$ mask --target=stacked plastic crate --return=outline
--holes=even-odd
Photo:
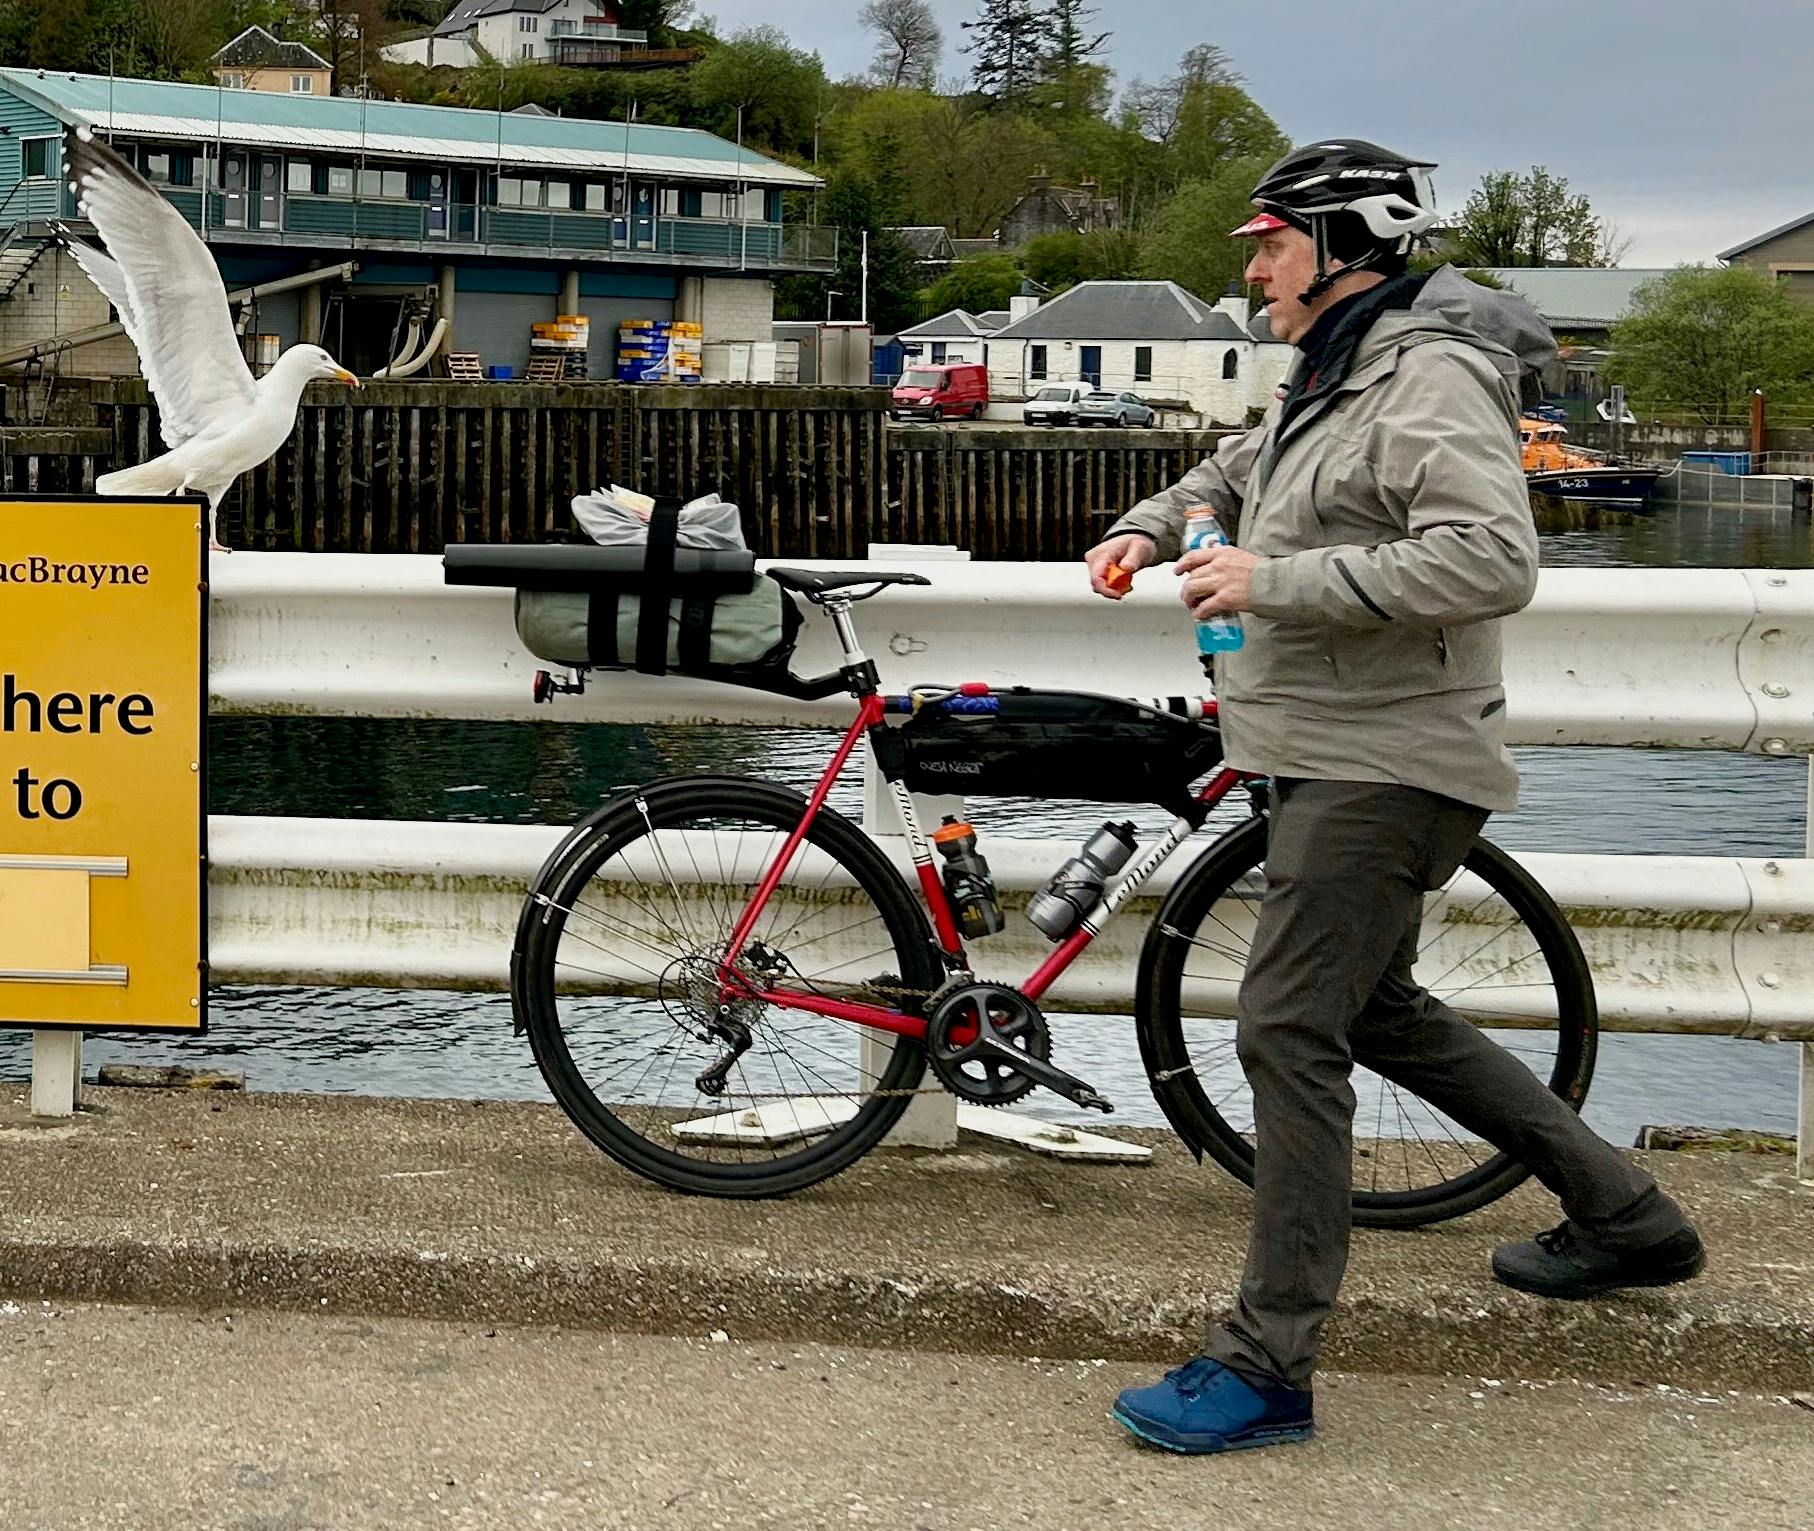
[[[587,363],[589,336],[589,321],[585,315],[564,315],[556,315],[555,321],[533,323],[530,343],[532,370],[546,370],[555,372],[566,379],[584,379],[588,376]],[[538,358],[543,359],[544,368],[536,368],[534,364]]]
[[[679,382],[699,381],[701,377],[703,334],[701,326],[695,323],[663,320],[625,320],[619,326],[617,361],[617,379],[626,382]]]

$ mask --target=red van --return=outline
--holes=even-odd
[[[983,364],[952,363],[936,365],[910,365],[892,391],[890,419],[925,418],[935,422],[950,418],[982,419],[989,400],[987,368]]]

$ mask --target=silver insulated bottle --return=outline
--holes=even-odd
[[[1026,911],[1031,922],[1052,941],[1066,938],[1101,896],[1106,879],[1122,869],[1137,847],[1132,822],[1104,823],[1085,844],[1079,854],[1065,863],[1029,902]]]

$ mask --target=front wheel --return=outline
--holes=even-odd
[[[587,1137],[625,1167],[676,1190],[730,1197],[760,1197],[795,1191],[836,1174],[876,1144],[898,1120],[924,1074],[922,1043],[777,1004],[724,998],[721,963],[741,914],[807,805],[796,792],[732,776],[673,778],[622,794],[546,868],[529,900],[512,963],[512,1000],[553,1097]],[[940,966],[918,903],[882,851],[848,819],[822,809],[749,935],[733,971],[749,988],[827,996],[911,1011],[940,981]]]
[[[1209,1156],[1249,1186],[1254,1183],[1253,1105],[1236,1049],[1235,1004],[1264,890],[1265,820],[1257,817],[1208,854],[1172,892],[1148,936],[1141,963],[1136,1014],[1142,1056],[1162,1110],[1190,1149]],[[1591,975],[1576,937],[1556,905],[1528,873],[1496,846],[1478,839],[1447,886],[1426,896],[1415,978],[1424,988],[1517,1057],[1553,1092],[1578,1110],[1591,1080],[1596,1055],[1597,1013]],[[1356,1064],[1352,1209],[1357,1226],[1410,1227],[1453,1218],[1498,1200],[1529,1176],[1526,1166],[1486,1144],[1410,1091]]]
[[[933,423],[941,423],[944,418],[944,412],[941,406],[933,406],[929,412],[929,420]]]

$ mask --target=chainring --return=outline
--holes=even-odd
[[[986,1106],[1004,1106],[1025,1097],[1037,1083],[1014,1067],[1013,1056],[1019,1052],[1043,1062],[1050,1058],[1051,1042],[1050,1030],[1039,1007],[1012,986],[985,982],[966,984],[942,993],[928,1015],[925,1046],[935,1076],[959,1098]]]

